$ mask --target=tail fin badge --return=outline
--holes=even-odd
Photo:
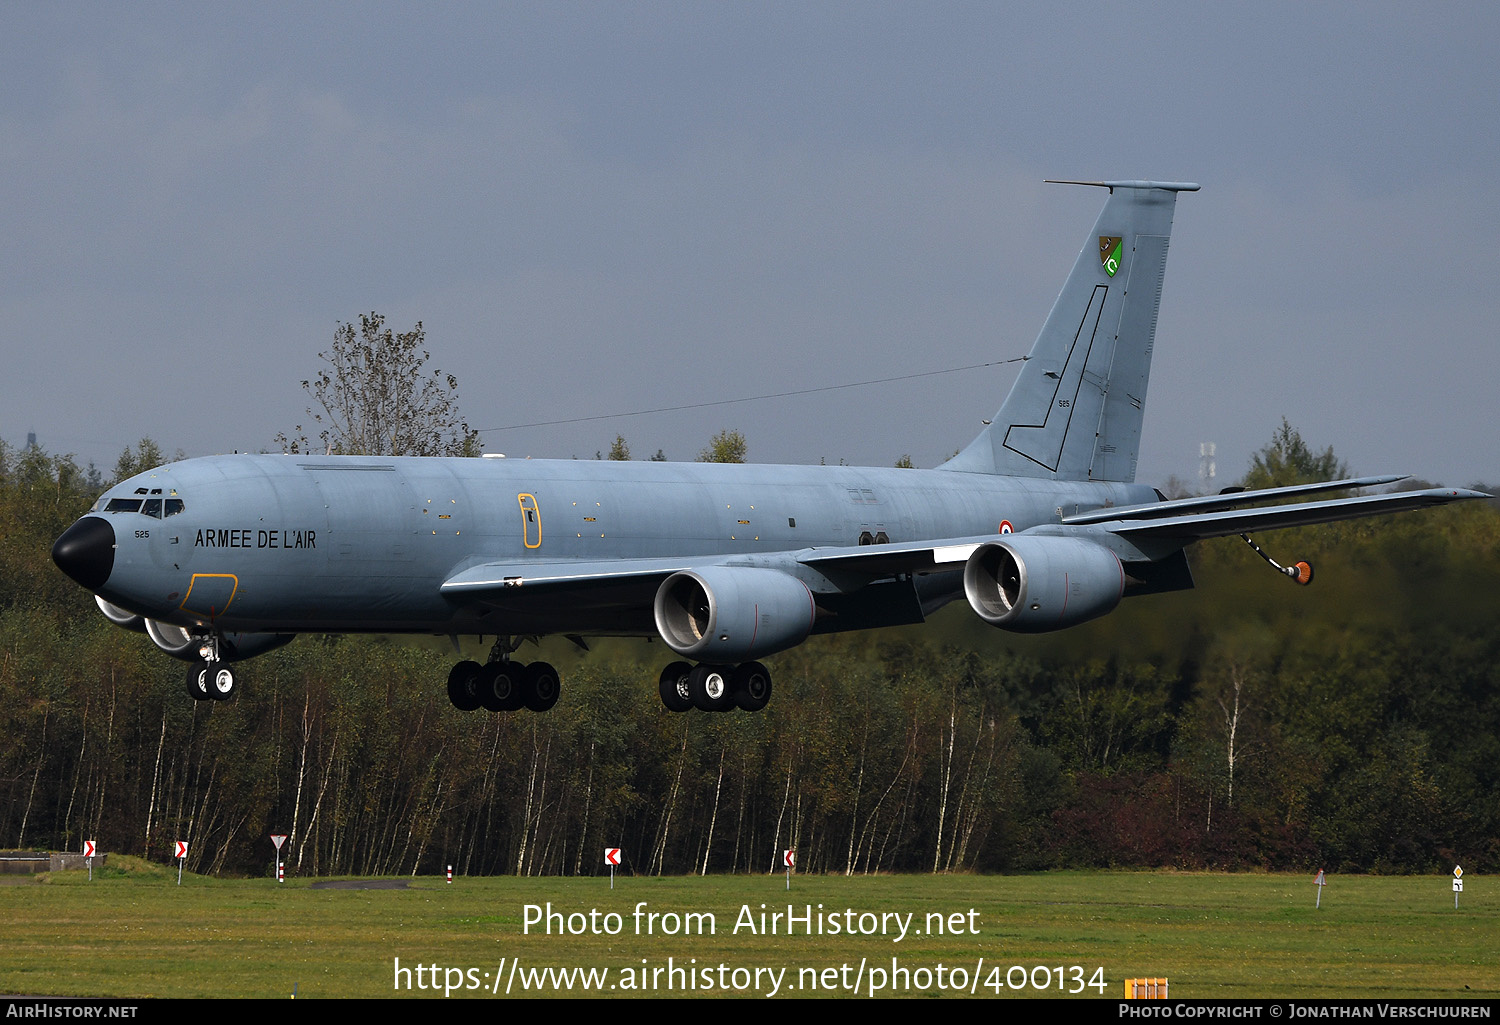
[[[1119,269],[1122,255],[1122,237],[1104,237],[1099,237],[1101,262],[1107,274],[1111,277],[1115,276]]]

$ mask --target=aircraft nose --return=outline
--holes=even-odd
[[[112,524],[101,518],[89,516],[78,520],[59,537],[52,549],[52,559],[64,573],[89,590],[96,591],[108,580],[113,568],[116,539]]]

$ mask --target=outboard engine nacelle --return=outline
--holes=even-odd
[[[655,622],[664,642],[680,655],[714,663],[731,663],[756,659],[793,647],[809,637],[817,612],[811,591],[802,581],[780,570],[755,567],[717,566],[675,573],[661,584],[654,602]]]
[[[1121,602],[1126,580],[1123,564],[1113,552],[1094,542],[1071,537],[1010,535],[1006,539],[981,545],[969,556],[964,569],[964,591],[973,610],[991,625],[1019,632],[1043,632],[1066,628],[1107,614]]]

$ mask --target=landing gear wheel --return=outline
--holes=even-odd
[[[770,699],[772,691],[771,675],[766,667],[758,662],[747,662],[736,667],[731,674],[733,699],[740,709],[750,712],[758,712],[766,706]]]
[[[481,704],[489,711],[513,711],[519,709],[523,703],[522,668],[515,663],[507,661],[488,662],[477,676],[477,691]]]
[[[236,681],[233,671],[225,665],[220,665],[208,670],[207,675],[209,697],[216,701],[226,701],[236,693]]]
[[[659,680],[659,695],[666,708],[673,712],[679,713],[688,711],[694,706],[688,686],[687,679],[693,667],[685,661],[678,661],[670,664],[662,670]]]
[[[701,710],[708,711],[724,711],[733,705],[733,696],[728,677],[728,668],[723,666],[701,664],[692,670],[688,676],[688,687],[693,705]]]
[[[457,663],[450,672],[448,680],[448,695],[452,704],[461,711],[471,712],[479,708],[481,703],[477,686],[477,679],[483,667],[477,662],[470,660]]]
[[[209,699],[209,678],[210,668],[206,662],[194,662],[189,666],[186,676],[186,686],[189,696],[198,701]]]
[[[527,666],[523,672],[521,692],[525,706],[534,712],[546,712],[556,704],[560,695],[560,678],[555,668],[547,662],[535,662]]]

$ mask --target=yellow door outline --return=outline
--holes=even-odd
[[[185,611],[208,616],[212,618],[222,615],[232,602],[237,592],[238,583],[237,576],[231,573],[194,573],[191,578],[188,590],[184,596],[180,608]],[[211,606],[205,610],[201,610],[190,607],[189,603],[192,598],[193,589],[200,579],[205,581],[228,578],[232,583],[229,598],[225,600],[223,607],[215,609]]]
[[[522,514],[523,534],[523,541],[526,548],[531,549],[540,548],[542,541],[542,532],[539,507],[534,495],[527,493],[518,494],[518,503]]]

